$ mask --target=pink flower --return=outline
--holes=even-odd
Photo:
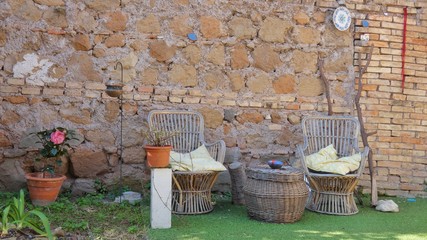
[[[50,137],[51,139],[49,140],[55,144],[62,144],[64,142],[65,138],[65,133],[59,130],[55,130],[57,131],[51,133]]]

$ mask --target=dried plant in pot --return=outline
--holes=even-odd
[[[169,166],[169,162],[170,154],[172,147],[169,143],[170,139],[178,133],[174,132],[168,132],[160,130],[155,129],[151,129],[143,134],[146,142],[144,148],[146,152],[147,160],[147,165],[151,168],[163,168]]]
[[[66,178],[64,174],[56,172],[62,166],[62,162],[68,157],[68,151],[72,148],[69,142],[70,140],[75,139],[75,132],[62,127],[55,127],[55,128],[32,133],[29,135],[36,135],[37,137],[36,145],[41,146],[38,150],[40,156],[35,159],[34,169],[38,172],[27,173],[26,175],[28,190],[29,188],[30,197],[34,205],[45,206],[55,201],[61,188],[63,182]]]

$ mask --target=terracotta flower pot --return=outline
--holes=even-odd
[[[172,148],[172,146],[168,145],[170,146],[161,146],[163,147],[155,146],[145,146],[144,148],[146,152],[147,160],[147,165],[151,168],[161,168],[168,167],[170,159],[170,152]]]
[[[58,195],[61,188],[63,181],[67,178],[63,175],[55,175],[51,177],[43,177],[44,173],[42,172],[38,172],[36,173],[27,173],[25,176],[27,180],[27,184],[29,191],[30,197],[32,201],[33,205],[42,206],[46,206],[50,204],[55,201]]]

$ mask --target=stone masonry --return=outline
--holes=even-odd
[[[339,31],[332,24],[332,14],[339,4],[334,0],[227,1],[217,0],[196,1],[192,0],[3,0],[0,6],[0,190],[16,190],[25,186],[24,173],[30,169],[36,154],[34,146],[26,137],[30,131],[60,126],[77,130],[81,136],[81,142],[70,155],[67,186],[73,188],[76,179],[100,179],[110,186],[119,180],[120,107],[118,100],[105,94],[105,83],[110,79],[120,79],[120,72],[113,69],[118,60],[124,66],[123,123],[123,177],[125,184],[139,189],[142,182],[149,180],[149,172],[145,165],[142,134],[147,113],[153,109],[189,109],[201,112],[206,120],[206,137],[208,141],[224,139],[229,150],[237,150],[246,163],[274,156],[293,158],[296,145],[302,142],[300,123],[302,116],[327,113],[325,87],[319,77],[318,59],[324,60],[324,71],[329,81],[334,113],[355,115],[353,99],[356,91],[354,79],[358,72],[358,55],[366,62],[367,45],[374,45],[372,60],[363,80],[362,107],[368,132],[377,131],[370,139],[378,174],[378,187],[381,194],[427,196],[427,97],[427,2],[422,0],[346,0],[345,5],[350,10],[353,23],[348,31]],[[403,7],[408,8],[405,80],[405,90],[401,89]],[[369,177],[367,169],[360,183],[365,192],[370,192]],[[368,33],[370,38],[369,42],[361,42],[360,35]],[[197,40],[189,40],[189,33],[195,33]],[[368,27],[362,26],[362,19],[369,23]]]

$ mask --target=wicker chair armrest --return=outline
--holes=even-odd
[[[359,143],[358,141],[354,141],[352,145],[353,149],[354,149],[354,153],[361,153],[362,155],[362,151],[359,147]],[[364,148],[363,150],[365,150]]]
[[[225,142],[222,140],[220,140],[213,143],[206,143],[205,141],[201,141],[202,144],[204,144],[211,155],[215,160],[221,163],[223,163],[225,158],[225,153],[226,149]]]
[[[343,175],[332,173],[320,173],[310,172],[310,177],[336,177],[341,178],[345,177],[348,178],[350,177],[357,178],[359,177],[357,173],[349,173],[345,175]]]
[[[310,173],[308,169],[306,164],[304,150],[307,148],[307,144],[303,144],[305,145],[297,145],[297,149],[296,147],[298,157],[300,160],[303,170],[307,176],[308,175],[310,174]]]
[[[362,174],[365,168],[365,166],[369,153],[370,150],[369,147],[364,147],[363,152],[360,152],[361,156],[361,160],[359,168],[357,172],[358,177]]]

